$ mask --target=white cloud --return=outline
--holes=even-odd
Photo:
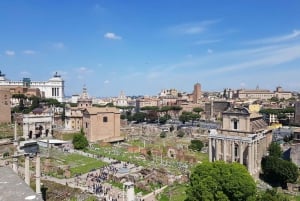
[[[169,31],[173,32],[171,33],[182,34],[192,35],[195,34],[199,34],[205,31],[208,27],[209,26],[220,22],[220,20],[205,20],[207,21],[203,21],[194,23],[188,23],[176,25],[169,28]]]
[[[57,49],[61,49],[65,48],[65,46],[63,42],[54,42],[56,43],[52,43],[52,46]]]
[[[256,67],[261,67],[259,66],[266,68],[272,66],[281,64],[296,60],[296,59],[300,59],[300,45],[296,45],[291,47],[287,47],[271,51],[272,52],[267,52],[263,55],[259,55],[259,57],[257,58],[250,58],[251,60],[221,67],[214,70],[212,72],[220,73],[234,71],[246,69]]]
[[[32,50],[25,50],[24,49],[23,54],[29,55],[33,55],[36,54],[36,51]]]
[[[104,37],[108,39],[115,40],[120,40],[123,38],[121,36],[115,35],[117,34],[110,32],[106,32],[108,33],[104,34]]]
[[[111,82],[109,80],[105,80],[104,83],[105,84],[109,84]]]
[[[76,69],[76,71],[80,74],[85,74],[93,72],[94,71],[83,66]]]
[[[75,69],[75,70],[77,74],[77,78],[79,79],[83,79],[87,76],[91,74],[93,71],[93,70],[83,66],[81,67]]]
[[[195,42],[195,45],[201,45],[215,43],[222,41],[219,39],[215,39],[217,40],[200,40]]]
[[[20,72],[21,77],[27,77],[31,76],[31,73],[30,73],[26,71],[22,71],[24,72]]]
[[[280,36],[267,38],[261,39],[256,40],[248,42],[247,44],[254,44],[252,45],[259,44],[267,44],[278,43],[285,42],[295,39],[299,39],[300,37],[300,30],[295,30],[290,34]]]
[[[208,54],[212,54],[213,52],[213,50],[212,49],[208,49],[207,52]]]
[[[7,56],[14,56],[15,55],[15,51],[10,50],[6,50],[5,53]]]

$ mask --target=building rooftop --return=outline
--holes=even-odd
[[[38,201],[36,200],[42,201],[42,199],[41,195],[37,194],[26,184],[24,180],[23,180],[14,172],[10,168],[6,167],[0,167],[0,192],[2,192],[0,195],[0,201],[20,201],[29,200]]]
[[[89,107],[91,108],[86,108],[86,111],[90,114],[105,113],[120,113],[118,109],[114,107]]]

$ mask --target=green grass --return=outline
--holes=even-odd
[[[7,138],[13,138],[14,136],[14,124],[0,124],[0,139]],[[22,136],[23,135],[23,131],[21,126],[17,126],[17,132],[18,136]]]
[[[62,136],[62,140],[68,141],[73,140],[73,136],[77,133],[66,133],[68,134],[63,134]]]
[[[97,169],[106,165],[108,164],[104,162],[96,159],[84,156],[77,154],[72,154],[64,152],[61,152],[57,150],[51,148],[50,153],[51,161],[51,165],[58,167],[58,166],[65,165],[69,165],[70,167],[71,177],[75,176],[77,174],[83,174],[88,172],[92,170],[93,169]],[[59,178],[62,178],[63,176],[58,174],[57,172],[50,172],[49,175]],[[47,150],[45,150],[41,148],[41,151],[44,152]],[[46,158],[42,158],[43,161]]]
[[[109,183],[113,186],[118,188],[122,190],[123,188],[123,184],[118,182],[111,181],[107,182]],[[134,188],[135,194],[136,194],[141,192],[143,196],[144,195],[149,194],[150,192],[136,187]]]
[[[104,166],[108,164],[107,163],[97,160],[93,158],[86,157],[78,154],[69,154],[61,157],[60,160],[62,160],[65,165],[70,165],[71,167],[70,166],[71,175],[73,176],[77,174],[83,174],[88,172],[92,170],[92,169],[96,169]]]
[[[168,187],[159,195],[157,195],[158,200],[161,201],[182,201],[186,199],[186,192],[185,194],[186,186],[183,184],[175,184],[174,186]]]

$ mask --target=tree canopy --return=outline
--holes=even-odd
[[[179,119],[184,125],[185,123],[186,122],[191,121],[193,122],[198,119],[199,119],[199,115],[194,113],[190,112],[183,111],[181,115],[180,114]]]
[[[266,181],[270,183],[274,186],[280,186],[284,188],[288,187],[287,186],[287,183],[295,183],[297,180],[299,175],[298,171],[298,167],[293,163],[289,161],[283,160],[283,159],[272,156],[267,156],[262,159],[262,163],[263,177]]]
[[[199,113],[205,111],[203,109],[199,107],[195,107],[194,109],[193,107],[193,112],[197,113],[198,115]]]
[[[243,165],[236,163],[227,164],[222,161],[217,161],[213,163],[205,162],[197,166],[196,166],[191,175],[190,179],[190,183],[186,190],[187,196],[186,201],[228,201],[232,200],[239,201],[244,201],[248,200],[253,199],[256,194],[256,185],[253,179],[250,175],[247,170]]]
[[[72,142],[75,149],[85,149],[88,145],[88,141],[86,137],[85,137],[83,132],[81,129],[81,132],[74,135],[73,138]]]
[[[190,149],[196,151],[201,151],[201,150],[203,147],[204,146],[202,141],[198,140],[191,140],[191,144],[187,147]]]
[[[275,142],[272,142],[269,147],[268,149],[269,153],[269,156],[273,156],[277,158],[281,158],[282,154],[282,152],[281,148],[279,144]]]
[[[269,152],[269,156],[264,157],[262,160],[261,164],[263,172],[263,178],[274,186],[280,186],[286,189],[287,183],[293,183],[297,181],[299,174],[297,166],[292,162],[291,161],[287,161],[282,159],[282,152],[279,144],[272,142],[268,148]]]

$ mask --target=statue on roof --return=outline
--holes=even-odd
[[[54,77],[62,77],[57,73],[59,72],[55,72]]]

